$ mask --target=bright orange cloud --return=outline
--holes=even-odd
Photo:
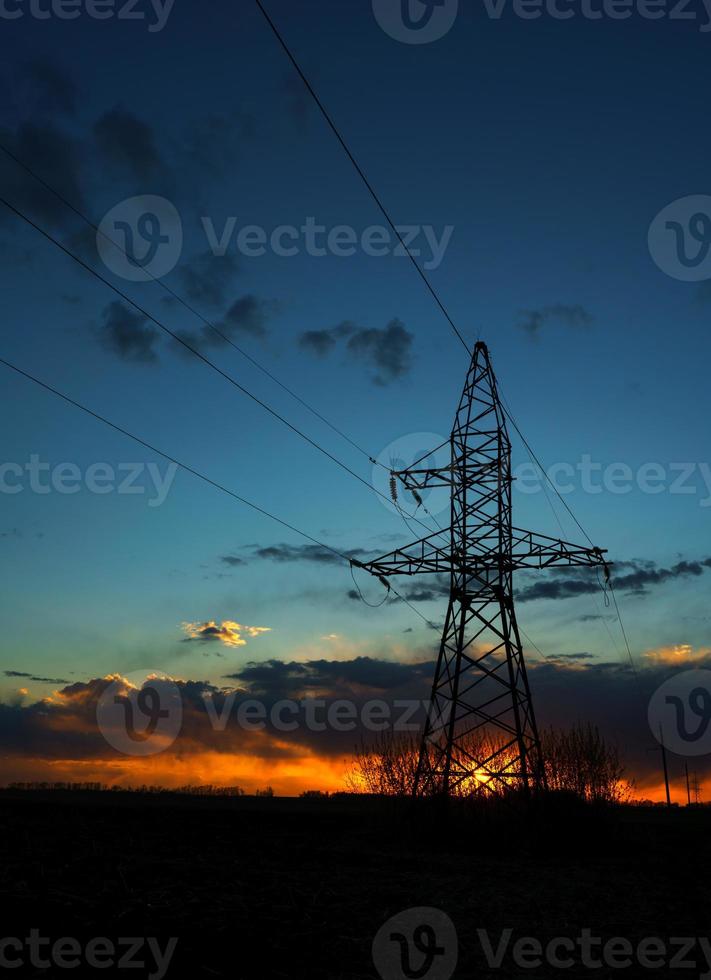
[[[272,628],[243,625],[233,621],[224,621],[220,624],[213,620],[200,623],[192,623],[184,622],[181,628],[185,631],[188,640],[202,641],[206,642],[217,640],[230,647],[244,646],[247,642],[243,634],[251,638],[255,638],[264,633],[271,631]]]
[[[705,659],[711,655],[711,650],[706,648],[695,650],[690,644],[682,643],[671,646],[663,647],[645,652],[644,658],[652,663],[666,665],[681,664],[679,665],[690,664]]]

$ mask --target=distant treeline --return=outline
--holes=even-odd
[[[211,784],[187,785],[171,788],[148,784],[126,787],[95,782],[66,782],[62,781],[48,782],[11,782],[4,788],[8,790],[27,791],[72,791],[113,793],[165,795],[185,795],[207,797],[240,797],[251,795],[262,798],[270,798],[275,796],[273,788],[269,786],[249,794],[240,786],[220,786]],[[299,795],[305,798],[326,798],[331,794],[317,790],[306,790]],[[331,795],[340,796],[351,794],[337,793]]]
[[[168,788],[156,785],[145,785],[125,787],[97,782],[15,782],[8,784],[6,788],[11,790],[34,791],[81,791],[148,794],[175,794],[201,796],[237,797],[246,795],[244,789],[238,786],[192,785],[190,784],[178,787]],[[265,791],[260,791],[258,795],[270,795]]]

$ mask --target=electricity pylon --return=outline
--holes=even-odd
[[[432,452],[407,469],[393,474],[414,494],[437,487],[451,488],[451,526],[368,562],[352,562],[378,576],[443,573],[449,576],[449,601],[419,757],[414,793],[423,796],[520,788],[527,792],[545,785],[542,753],[513,600],[512,577],[516,569],[558,566],[602,566],[608,572],[602,549],[584,547],[512,526],[511,489],[511,446],[487,347],[479,341],[475,348],[450,437],[451,463],[441,468],[417,468]]]

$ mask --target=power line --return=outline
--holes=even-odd
[[[260,0],[255,1],[265,20],[316,104],[326,122],[338,141],[380,211],[393,231],[424,284],[455,334],[470,356],[472,352],[427,276],[407,245],[385,206],[346,142],[344,138],[299,64],[286,41]]]
[[[267,376],[271,380],[369,460],[372,464],[383,466],[355,441],[266,368],[255,358],[237,344],[196,309],[182,296],[144,267],[143,271],[154,282],[159,285],[180,304],[195,316],[207,327]],[[109,236],[75,205],[53,187],[7,147],[0,142],[0,148],[8,157],[109,243],[130,258],[126,249]]]
[[[215,371],[238,390],[249,398],[317,450],[370,490],[388,502],[388,497],[331,453],[259,398],[243,385],[146,310],[134,300],[76,255],[62,243],[0,195],[0,202],[93,276],[107,286],[125,301],[132,305],[141,315],[152,322],[187,350]],[[414,515],[414,520],[432,534],[432,529]]]
[[[565,500],[555,484],[550,477],[540,460],[533,451],[529,443],[523,435],[510,410],[506,405],[505,400],[502,395],[503,410],[521,439],[529,454],[536,463],[545,479],[550,485],[563,504],[567,511],[588,542],[593,548],[595,546],[592,540]]]
[[[53,386],[0,356],[0,363],[20,376],[33,383],[89,416],[159,456],[200,480],[321,548],[329,552],[351,565],[351,558],[296,526],[204,474],[195,468],[160,449],[147,441],[69,396]],[[391,588],[392,593],[400,599],[429,626],[434,626],[423,614],[404,597]]]
[[[472,352],[453,320],[442,300],[400,234],[390,214],[342,135],[339,129],[304,72],[282,34],[260,0],[254,0],[274,35],[333,133],[374,201],[398,239],[405,252],[451,328],[470,356]],[[537,459],[533,454],[547,479],[590,544],[594,546],[592,541]],[[530,448],[509,410],[504,405],[504,410],[521,438],[532,453]]]
[[[276,384],[365,457],[372,465],[381,467],[387,472],[393,471],[365,450],[353,439],[266,368],[197,310],[183,297],[146,268],[143,270],[152,281],[160,286],[172,297],[196,317],[219,338],[234,349]],[[82,220],[99,235],[125,255],[130,258],[126,249],[108,235],[84,213],[0,141],[0,149],[10,159]],[[422,510],[433,522],[438,530],[442,530],[441,525],[423,504]],[[409,528],[404,512],[398,507],[398,513]],[[422,527],[428,527],[422,522]]]

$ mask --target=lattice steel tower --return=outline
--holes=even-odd
[[[511,493],[511,449],[505,417],[486,345],[480,341],[475,347],[451,435],[451,464],[442,468],[416,468],[433,453],[395,475],[407,489],[416,493],[440,486],[451,490],[451,526],[369,562],[352,562],[378,576],[446,573],[449,577],[449,602],[421,745],[414,791],[416,795],[452,794],[520,787],[526,791],[543,786],[545,780],[540,743],[513,600],[512,576],[515,569],[570,565],[607,566],[602,549],[583,547],[512,526]]]

